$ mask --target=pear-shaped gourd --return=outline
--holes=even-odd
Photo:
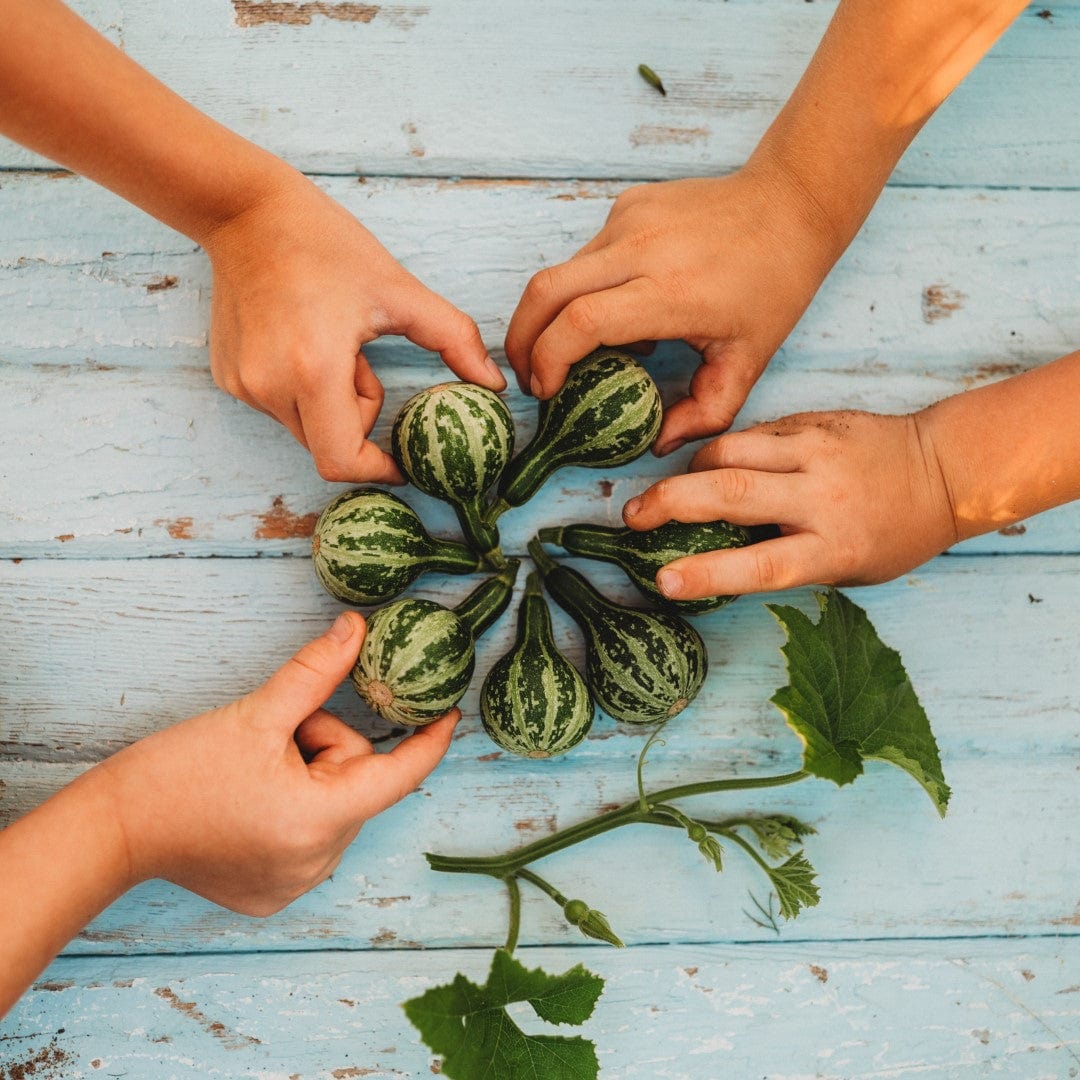
[[[537,432],[502,475],[498,498],[488,511],[487,520],[493,521],[509,507],[525,504],[554,471],[566,466],[605,468],[623,464],[639,457],[655,439],[662,419],[662,405],[657,387],[645,369],[629,354],[612,349],[601,349],[573,365],[560,391],[539,405]]]
[[[475,572],[479,566],[478,556],[460,543],[433,538],[426,530],[413,510],[400,498],[379,488],[362,488],[342,493],[327,505],[316,522],[312,543],[313,562],[317,577],[326,590],[337,599],[355,605],[383,603],[398,595],[421,574],[432,571],[460,574]]]
[[[586,684],[571,662],[558,651],[553,636],[550,616],[538,573],[530,573],[519,611],[516,640],[511,650],[497,661],[485,679],[481,690],[480,707],[484,729],[495,743],[509,752],[528,758],[545,758],[563,753],[579,743],[586,735],[593,721],[594,704]]]
[[[509,605],[520,560],[510,560],[501,572],[482,583],[454,609],[421,598],[403,598],[377,608],[367,619],[367,633],[350,677],[356,690],[380,716],[393,723],[416,726],[431,722],[455,706],[469,686],[475,664],[475,642]]]
[[[392,429],[391,446],[395,460],[414,485],[424,492],[453,505],[468,543],[491,565],[502,565],[497,528],[484,521],[485,494],[499,478],[511,457],[514,441],[514,427],[508,408],[494,392],[470,383],[458,382],[435,385],[412,396],[399,412]]]
[[[586,638],[586,680],[598,705],[616,720],[638,724],[658,723],[677,715],[694,699],[704,682],[708,665],[707,650],[699,634],[684,620],[676,615],[624,607],[604,597],[578,572],[554,562],[535,539],[528,546],[549,594],[578,624]]]
[[[644,596],[657,605],[689,615],[715,610],[736,598],[731,594],[692,600],[672,600],[662,595],[656,587],[656,574],[667,563],[682,557],[722,549],[743,547],[750,542],[750,533],[741,526],[718,520],[706,523],[687,523],[672,521],[651,530],[644,531],[590,524],[578,524],[540,530],[538,536],[541,542],[560,547],[572,555],[605,561],[618,565]]]

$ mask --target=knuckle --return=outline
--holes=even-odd
[[[528,283],[524,292],[524,300],[530,303],[536,303],[545,304],[554,299],[558,291],[558,280],[554,268],[545,268],[534,275]]]
[[[321,478],[329,482],[348,482],[353,479],[352,471],[344,460],[338,456],[318,455],[314,459],[317,471]]]
[[[600,326],[601,316],[598,304],[591,297],[579,297],[568,304],[564,312],[567,322],[582,335],[589,337],[595,336]]]
[[[718,481],[723,499],[728,503],[734,505],[740,505],[748,501],[752,494],[754,485],[750,473],[741,469],[721,469],[718,473]]]
[[[782,587],[783,575],[783,560],[767,545],[762,545],[755,551],[752,566],[753,579],[757,591],[768,591]]]

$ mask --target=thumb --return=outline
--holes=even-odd
[[[367,818],[383,811],[409,794],[434,770],[448,749],[456,723],[460,718],[460,710],[454,709],[445,716],[417,730],[403,740],[388,753],[358,756],[343,765],[338,789],[343,801],[342,812],[352,821],[359,815]]]
[[[475,321],[448,301],[414,279],[414,288],[406,293],[405,306],[396,312],[396,331],[424,349],[439,353],[445,364],[461,379],[498,391],[505,389],[506,381],[495,362],[488,354]]]
[[[301,722],[323,705],[346,676],[356,661],[367,628],[361,615],[344,611],[324,634],[307,644],[271,676],[269,680],[244,699],[245,710],[257,725],[272,728],[281,727],[293,732]]]

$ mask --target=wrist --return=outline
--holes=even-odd
[[[959,512],[963,502],[956,458],[942,423],[941,401],[910,415],[921,453],[922,461],[935,507],[935,518],[939,523],[944,542],[940,544],[940,551],[979,532],[965,531]]]

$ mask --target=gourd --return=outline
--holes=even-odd
[[[366,635],[350,677],[356,690],[380,716],[396,724],[416,726],[431,722],[453,708],[467,690],[475,667],[475,642],[509,605],[520,561],[512,558],[498,574],[488,578],[453,609],[422,598],[403,598],[379,607],[368,616]]]
[[[539,405],[537,433],[503,472],[498,498],[488,510],[487,520],[493,523],[504,510],[527,502],[554,472],[565,466],[612,467],[637,459],[655,439],[663,416],[660,395],[651,377],[631,355],[612,349],[600,349],[573,366],[559,392]]]
[[[593,723],[594,704],[587,686],[575,667],[556,649],[549,611],[543,595],[539,575],[534,572],[529,574],[523,599],[519,609],[516,640],[511,650],[497,661],[485,679],[480,693],[480,710],[484,729],[494,742],[505,750],[524,757],[539,759],[563,753],[582,741]]]
[[[706,523],[687,523],[672,521],[651,530],[637,531],[623,527],[583,524],[541,529],[538,535],[539,541],[563,548],[569,554],[613,563],[621,568],[644,596],[657,605],[686,614],[697,614],[717,609],[736,598],[731,594],[692,600],[672,600],[660,593],[655,584],[656,573],[669,562],[682,557],[716,550],[743,547],[750,542],[750,533],[740,526],[719,520]]]
[[[421,574],[432,571],[460,574],[475,572],[479,566],[478,556],[460,543],[434,538],[427,532],[415,512],[399,497],[377,488],[362,488],[342,493],[326,506],[316,522],[312,542],[312,555],[316,575],[326,590],[339,600],[356,605],[381,603],[397,596]]]
[[[586,681],[600,707],[616,720],[638,724],[662,722],[683,710],[698,693],[707,674],[708,658],[703,640],[689,624],[676,615],[624,607],[602,596],[580,573],[554,562],[535,538],[528,547],[551,597],[576,621],[586,638]]]
[[[391,434],[391,451],[400,468],[419,490],[453,505],[466,539],[488,563],[499,567],[504,561],[498,548],[499,534],[493,523],[484,522],[485,494],[499,478],[510,459],[514,442],[514,427],[508,408],[494,392],[466,382],[444,383],[420,391],[406,402],[396,417]]]

